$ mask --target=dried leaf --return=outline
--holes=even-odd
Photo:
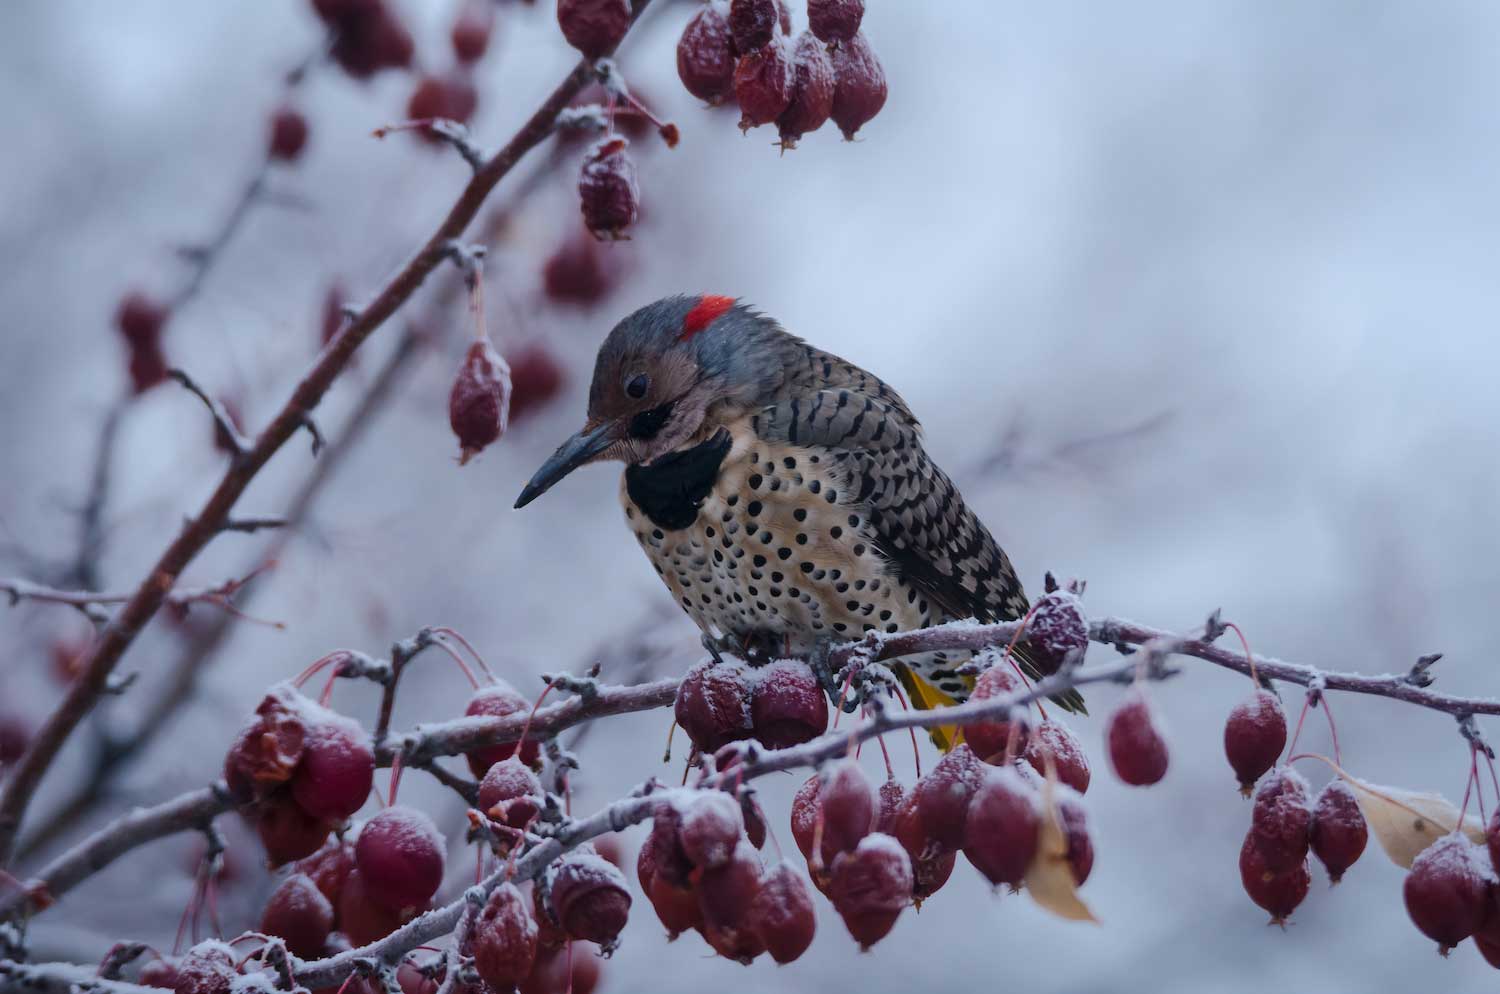
[[[1070,861],[1067,856],[1067,842],[1055,797],[1055,775],[1051,769],[1041,791],[1043,812],[1040,825],[1037,850],[1025,875],[1024,884],[1026,890],[1041,907],[1067,920],[1098,922],[1097,918],[1079,896]]]
[[[1368,784],[1344,772],[1339,771],[1354,793],[1370,829],[1393,862],[1404,868],[1409,868],[1416,856],[1438,839],[1454,831],[1459,822],[1459,809],[1440,794]],[[1472,840],[1482,844],[1485,840],[1484,828],[1478,819],[1470,816],[1464,819],[1463,831]]]

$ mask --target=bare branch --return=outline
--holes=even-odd
[[[196,396],[208,410],[213,419],[220,439],[230,450],[233,458],[242,458],[247,450],[251,447],[253,441],[241,433],[233,418],[221,402],[213,398],[182,369],[172,368],[167,374]]]
[[[220,526],[220,532],[236,532],[249,534],[268,529],[278,529],[287,527],[290,522],[286,518],[278,517],[249,517],[245,518],[228,518]]]
[[[133,597],[134,593],[101,591],[97,592],[63,590],[16,578],[0,578],[0,592],[8,596],[12,605],[28,600],[37,602],[64,605],[80,609],[96,608],[125,604]],[[213,586],[175,590],[165,597],[164,604],[182,611],[198,603],[212,604],[237,617],[246,617],[232,605],[232,599],[237,592],[272,564],[265,564],[244,577],[227,580]],[[274,627],[283,627],[277,622]]]

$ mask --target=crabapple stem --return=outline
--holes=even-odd
[[[1241,628],[1235,622],[1224,622],[1222,627],[1234,631],[1242,644],[1249,669],[1249,675],[1256,687],[1261,686],[1254,655],[1251,650],[1246,637]]]

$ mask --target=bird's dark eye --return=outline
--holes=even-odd
[[[646,374],[642,373],[636,375],[629,380],[624,388],[626,392],[631,398],[640,399],[646,395],[649,385],[649,379]]]
[[[633,415],[628,428],[629,435],[633,438],[640,439],[650,439],[655,437],[670,418],[674,407],[674,402],[668,402],[655,408]]]

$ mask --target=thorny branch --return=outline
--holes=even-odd
[[[552,133],[557,116],[595,76],[594,64],[586,59],[579,62],[514,136],[475,173],[428,241],[323,351],[277,414],[241,458],[231,464],[197,515],[167,548],[134,593],[97,639],[64,699],[42,725],[0,791],[0,865],[10,865],[17,834],[38,785],[75,728],[90,713],[108,687],[110,675],[139,632],[161,607],[181,574],[218,532],[249,484],[298,429],[309,423],[310,415],[351,360],[357,349],[416,292],[447,255],[447,246],[463,234],[493,188],[526,154]],[[637,19],[652,0],[634,0],[632,16]]]

